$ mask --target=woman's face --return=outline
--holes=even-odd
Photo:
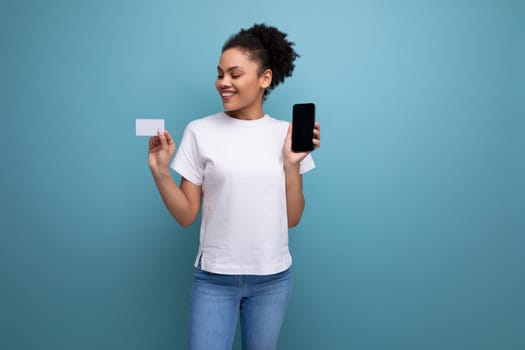
[[[267,70],[259,76],[259,63],[251,59],[247,53],[237,48],[231,48],[222,53],[218,67],[218,74],[216,82],[216,87],[222,99],[224,110],[228,112],[237,112],[250,117],[260,117],[260,115],[255,116],[251,113],[261,113],[263,96],[264,91],[269,85],[271,81],[271,71]]]

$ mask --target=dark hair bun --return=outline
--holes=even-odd
[[[284,81],[285,78],[292,76],[295,67],[294,60],[300,56],[293,50],[294,43],[286,40],[287,34],[280,31],[277,28],[263,24],[256,24],[248,29],[241,29],[240,32],[230,37],[223,46],[222,51],[223,52],[231,48],[239,48],[248,52],[254,59],[258,60],[261,66],[261,72],[267,69],[272,69],[272,82],[269,87],[265,90],[264,97],[268,95],[271,90]]]

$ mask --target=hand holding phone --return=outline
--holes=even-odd
[[[314,136],[313,132],[315,124],[315,104],[312,103],[293,104],[292,129],[292,151],[297,153],[300,152],[309,152],[314,150],[313,140]]]

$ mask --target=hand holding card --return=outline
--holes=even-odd
[[[173,139],[167,130],[159,131],[156,136],[150,137],[149,142],[148,159],[149,165],[151,170],[154,175],[169,174],[169,163],[175,152],[175,144]]]

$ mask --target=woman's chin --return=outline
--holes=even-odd
[[[226,112],[233,112],[237,110],[237,109],[230,105],[226,103],[223,103],[223,110]]]
[[[226,109],[231,110],[234,106],[231,102],[227,101],[222,101],[222,104],[225,110]]]

